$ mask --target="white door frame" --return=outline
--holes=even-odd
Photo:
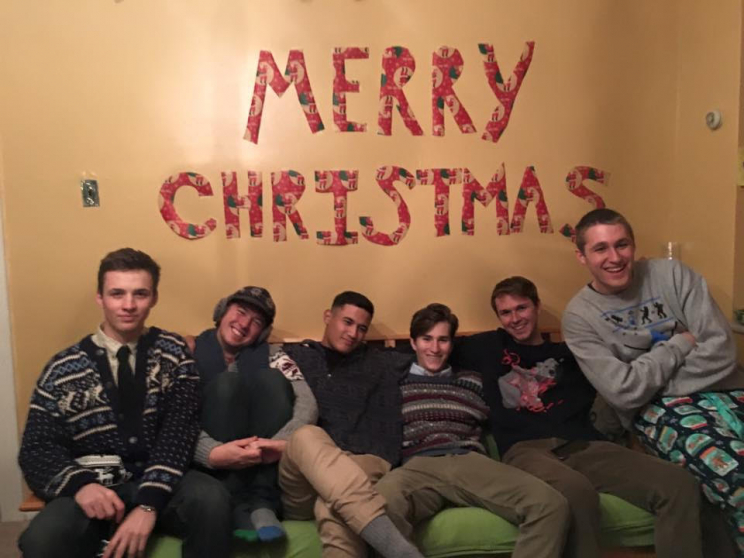
[[[18,507],[23,498],[22,477],[17,462],[17,458],[19,446],[16,395],[12,343],[5,249],[4,209],[2,205],[6,186],[3,169],[2,137],[0,137],[0,243],[0,448],[0,477],[3,481],[0,485],[0,521],[14,521],[26,519],[28,515],[18,511]]]

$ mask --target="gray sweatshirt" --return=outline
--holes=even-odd
[[[744,372],[736,363],[736,346],[727,320],[710,295],[705,279],[675,259],[635,261],[632,284],[624,291],[615,295],[603,295],[586,286],[570,301],[563,315],[562,326],[564,338],[586,376],[604,398],[617,409],[625,426],[629,427],[636,412],[657,396],[680,396],[702,391],[726,390],[744,387]],[[680,333],[689,332],[698,340],[696,346]]]

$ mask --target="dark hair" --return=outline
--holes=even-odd
[[[495,313],[498,312],[496,306],[496,299],[501,296],[508,295],[524,297],[530,299],[536,306],[540,302],[537,289],[534,283],[528,279],[521,276],[514,276],[503,280],[496,284],[491,295],[491,305]]]
[[[631,226],[624,216],[614,210],[607,208],[599,208],[591,211],[584,215],[577,224],[575,229],[576,239],[576,245],[579,251],[583,254],[586,242],[585,235],[587,230],[593,226],[602,224],[607,225],[613,225],[620,224],[624,226],[628,235],[633,242],[635,242],[633,230]]]
[[[347,304],[355,306],[367,311],[371,317],[374,315],[374,305],[366,296],[354,291],[345,291],[335,296],[331,307],[332,309],[339,308]]]
[[[110,271],[130,271],[143,270],[149,273],[152,279],[153,289],[153,293],[157,295],[157,291],[160,277],[160,266],[147,254],[141,251],[130,248],[123,248],[109,253],[101,260],[98,271],[97,285],[98,293],[103,294],[104,275]]]
[[[459,321],[456,315],[445,305],[437,303],[432,303],[419,310],[413,315],[410,327],[410,335],[411,339],[415,339],[427,333],[438,323],[445,322],[449,324],[450,328],[450,337],[454,338],[459,325]]]

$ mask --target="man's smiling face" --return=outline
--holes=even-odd
[[[496,313],[504,328],[516,342],[526,345],[541,345],[543,341],[538,329],[539,304],[535,304],[530,298],[517,295],[505,294],[496,297],[493,302]]]
[[[343,354],[348,354],[354,351],[363,341],[366,336],[372,317],[368,311],[352,304],[345,305],[327,310],[324,314],[324,321],[326,325],[321,344]]]
[[[218,338],[223,348],[229,352],[235,352],[242,348],[253,344],[267,325],[266,318],[259,312],[250,306],[237,302],[233,302],[228,307],[218,326]]]
[[[634,241],[629,232],[623,224],[597,224],[586,230],[584,235],[585,243],[583,252],[577,250],[577,258],[589,270],[593,277],[592,286],[597,292],[604,294],[616,294],[628,288],[632,280],[632,275],[635,253]]]

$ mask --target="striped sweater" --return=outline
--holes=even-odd
[[[163,509],[189,464],[199,427],[198,417],[199,405],[198,385],[199,377],[184,341],[177,335],[152,327],[138,342],[135,381],[142,384],[145,398],[141,419],[132,432],[124,423],[116,386],[104,350],[95,345],[90,336],[54,356],[44,369],[33,392],[19,456],[19,464],[29,487],[45,501],[62,496],[73,496],[84,485],[99,481],[96,473],[79,465],[74,459],[88,455],[118,455],[139,486],[135,502]]]
[[[488,416],[488,407],[484,401],[481,377],[478,373],[470,371],[457,371],[453,374],[441,377],[425,376],[409,373],[401,386],[403,404],[402,411],[404,424],[402,453],[404,461],[416,455],[439,455],[449,453],[463,453],[469,451],[485,453],[485,449],[480,441],[482,428]]]

